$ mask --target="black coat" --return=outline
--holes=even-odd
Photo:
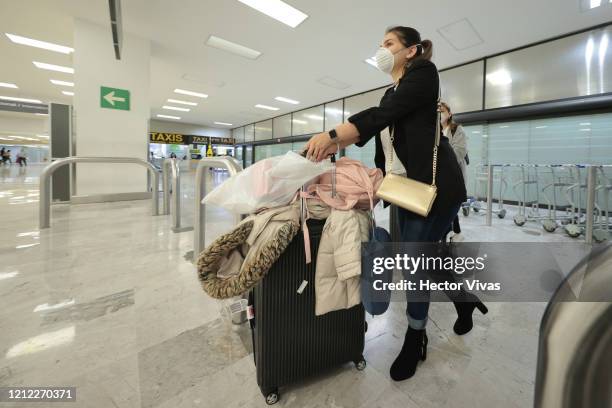
[[[385,93],[378,107],[373,107],[352,115],[347,120],[358,128],[360,141],[355,145],[362,147],[375,135],[376,148],[375,159],[376,166],[385,172],[385,159],[380,134],[383,129],[390,126],[394,129],[394,147],[396,154],[406,170],[407,177],[429,184],[432,180],[432,166],[437,114],[437,101],[439,89],[439,79],[436,66],[432,62],[425,60],[417,60],[409,67],[395,90],[392,86]],[[466,201],[466,191],[461,171],[453,150],[445,137],[441,137],[438,154],[436,185],[438,189],[437,196],[430,214],[445,212],[452,207]]]

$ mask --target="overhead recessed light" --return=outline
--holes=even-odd
[[[293,105],[299,104],[299,101],[293,100],[288,98],[277,96],[279,97],[275,97],[275,100],[288,103],[291,104],[295,104]]]
[[[56,85],[65,86],[74,87],[74,83],[72,82],[58,80],[52,79],[51,78],[50,82]]]
[[[18,88],[17,85],[16,85],[12,83],[8,83],[0,82],[0,87],[11,88],[16,89]]]
[[[479,134],[482,132],[478,131],[472,131],[473,134]]]
[[[213,122],[216,124],[221,125],[232,126],[232,124],[231,123],[219,122]]]
[[[581,126],[589,126],[592,124],[589,122],[584,122],[579,124]],[[612,0],[611,1],[612,3]]]
[[[375,68],[378,68],[377,64],[374,57],[371,57],[367,59],[364,61]]]
[[[268,106],[266,105],[259,104],[255,105],[256,108],[265,109],[275,111],[279,110],[280,108]]]
[[[296,119],[292,119],[292,122],[299,124],[306,124],[309,122],[302,120]]]
[[[590,8],[592,9],[600,6],[601,4],[601,0],[590,0]]]
[[[212,47],[220,49],[249,59],[257,59],[262,53],[242,45],[211,35],[207,40],[206,44]]]
[[[73,74],[74,72],[74,68],[45,63],[36,61],[33,61],[33,63],[37,68],[54,71]]]
[[[208,95],[206,94],[196,92],[187,90],[179,89],[175,89],[174,92],[180,94],[203,98],[208,98]]]
[[[42,103],[42,101],[35,99],[31,99],[14,97],[4,96],[0,96],[0,99],[2,99],[19,102],[38,103]]]
[[[170,106],[165,105],[161,107],[164,109],[171,110],[179,111],[188,112],[191,110],[189,108],[185,108]]]
[[[167,101],[171,103],[181,104],[186,105],[193,106],[197,106],[198,104],[194,102],[189,102],[180,100],[172,99],[168,99]]]
[[[63,94],[69,96],[74,96],[74,92],[66,91],[62,91]]]
[[[545,125],[541,125],[543,126],[536,126],[535,129],[540,129],[547,128],[547,126]]]
[[[493,85],[507,85],[513,82],[510,74],[507,70],[503,69],[502,69],[489,74],[487,74],[486,79]]]
[[[34,47],[62,53],[67,54],[74,52],[73,48],[56,44],[20,36],[13,34],[6,33],[6,35],[11,41],[15,43]]]
[[[308,17],[308,15],[280,0],[237,0],[242,3],[255,9],[256,10],[293,28],[297,27],[300,24]]]
[[[502,125],[504,126],[500,126],[500,128],[508,128],[511,126],[507,125]]]
[[[175,116],[168,115],[158,114],[155,116],[162,118],[172,119],[179,120],[182,118]]]
[[[580,131],[591,131],[591,129],[590,128],[586,128],[584,129],[580,129]]]

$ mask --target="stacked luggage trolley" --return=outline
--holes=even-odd
[[[612,165],[568,164],[491,164],[481,166],[476,173],[474,190],[477,196],[465,205],[469,209],[464,211],[464,215],[470,211],[484,213],[487,217],[486,225],[491,225],[491,214],[496,212],[499,218],[505,217],[504,199],[507,190],[510,185],[517,205],[517,210],[513,217],[514,223],[519,227],[531,222],[539,223],[545,231],[552,233],[561,227],[569,237],[577,238],[584,234],[587,243],[604,241],[609,238],[611,232],[610,217],[610,195],[612,191]],[[486,210],[482,211],[483,204],[479,200],[483,184],[486,198]],[[493,210],[493,199],[498,200],[498,210]],[[494,198],[495,186],[499,187],[499,195]]]

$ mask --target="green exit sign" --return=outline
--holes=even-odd
[[[100,102],[102,108],[114,109],[123,110],[130,110],[130,93],[128,90],[106,87],[102,86],[100,92]]]

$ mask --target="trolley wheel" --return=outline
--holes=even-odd
[[[593,238],[596,242],[600,243],[605,241],[608,239],[608,235],[607,231],[600,229],[598,229],[593,231]]]
[[[469,216],[469,213],[470,207],[464,206],[463,208],[462,206],[462,211],[464,216]]]
[[[360,359],[354,362],[357,370],[359,371],[363,371],[366,368],[367,364],[364,358],[361,355]]]
[[[565,228],[567,235],[573,238],[576,238],[580,236],[581,232],[581,228],[575,224],[568,224]]]
[[[526,223],[526,219],[525,216],[521,215],[516,215],[514,218],[514,223],[518,226],[522,226]]]
[[[501,209],[498,214],[497,213],[498,218],[502,219],[505,218],[505,217],[507,213],[505,209]]]
[[[548,232],[551,233],[555,231],[558,225],[557,224],[555,221],[548,219],[549,220],[544,220],[542,223],[543,229]]]
[[[275,390],[268,393],[265,397],[266,403],[269,405],[273,405],[277,403],[279,401],[280,397],[276,388]]]

